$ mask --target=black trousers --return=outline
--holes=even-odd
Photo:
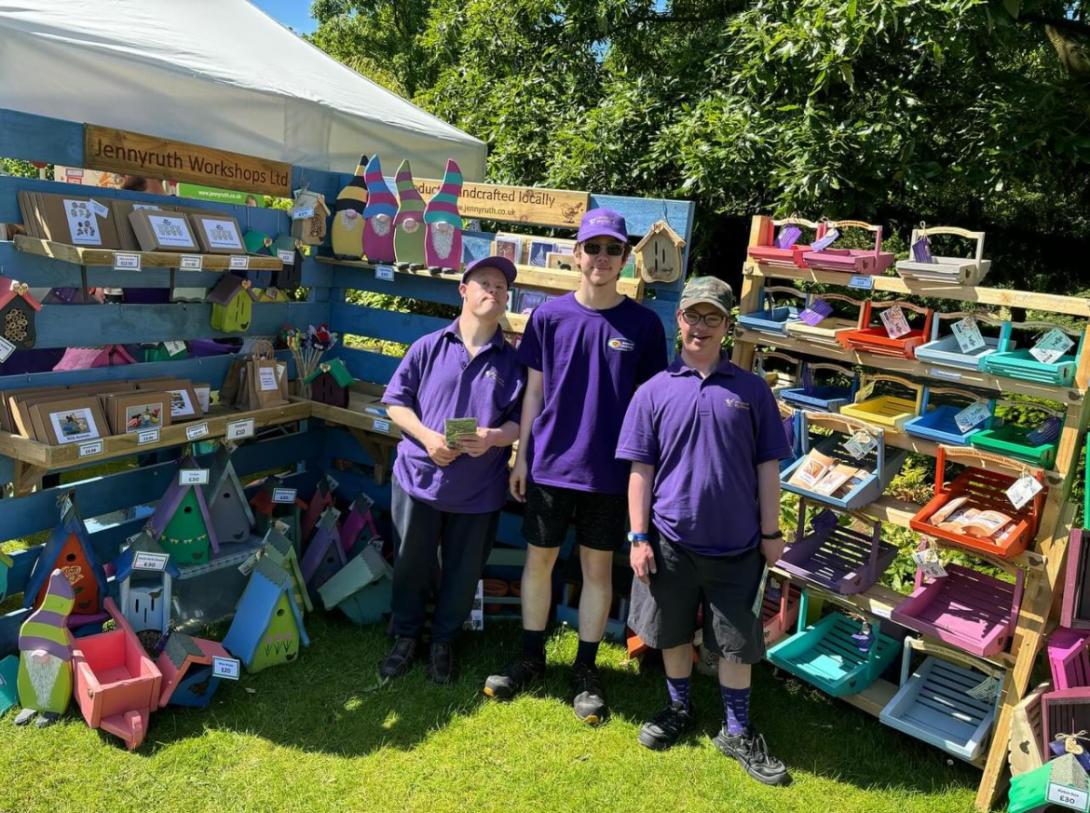
[[[394,477],[392,484],[392,516],[397,554],[394,567],[392,605],[395,635],[399,637],[419,637],[423,629],[426,615],[425,606],[431,592],[437,561],[437,555],[441,555],[441,581],[431,627],[433,641],[451,641],[456,637],[471,609],[477,585],[496,535],[500,511],[478,514],[444,512],[407,494]]]

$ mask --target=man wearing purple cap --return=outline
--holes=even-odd
[[[508,259],[492,256],[467,265],[459,290],[463,300],[460,316],[449,326],[419,339],[412,344],[386,388],[384,399],[390,416],[403,432],[393,473],[391,509],[397,554],[394,570],[392,606],[395,644],[379,668],[383,678],[405,675],[416,658],[425,621],[425,604],[431,591],[438,550],[442,554],[440,586],[432,619],[428,675],[437,683],[450,683],[454,672],[453,643],[472,605],[475,589],[495,537],[500,510],[506,501],[508,449],[517,437],[525,374],[513,347],[505,341],[500,325],[517,269]],[[455,449],[448,445],[445,429],[447,419],[476,419],[476,434],[458,436]]]
[[[628,498],[633,579],[629,625],[644,642],[662,652],[670,703],[640,729],[640,743],[655,750],[671,747],[693,724],[690,696],[693,628],[699,606],[703,605],[703,641],[719,658],[718,672],[725,722],[714,743],[724,754],[739,761],[753,778],[773,786],[788,780],[785,764],[769,754],[765,741],[749,722],[751,665],[760,661],[765,653],[761,616],[753,610],[765,564],[777,562],[785,547],[779,527],[780,490],[778,461],[791,453],[773,394],[763,378],[736,367],[721,350],[734,297],[729,286],[713,276],[693,279],[684,288],[676,315],[683,345],[678,359],[638,390],[626,416],[617,449],[617,457],[631,462]]]
[[[570,524],[574,524],[582,571],[579,617],[579,646],[573,670],[573,707],[578,718],[593,725],[604,720],[608,711],[595,662],[612,599],[612,555],[624,544],[627,466],[613,454],[623,416],[636,387],[666,366],[666,345],[663,325],[654,313],[617,292],[617,282],[629,252],[625,219],[610,209],[594,209],[583,216],[573,256],[582,274],[578,290],[535,308],[519,346],[518,357],[529,369],[522,411],[519,450],[510,484],[515,498],[526,503],[523,532],[529,546],[521,583],[523,642],[521,655],[485,682],[484,693],[491,697],[508,700],[545,672],[545,633],[551,601],[552,571]]]

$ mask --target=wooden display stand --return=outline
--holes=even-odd
[[[1023,572],[1024,594],[1009,651],[980,659],[982,668],[1006,667],[994,729],[985,757],[970,761],[984,770],[976,799],[977,809],[988,810],[997,802],[1007,766],[1008,747],[1016,708],[1027,694],[1031,674],[1058,606],[1063,583],[1062,570],[1076,507],[1069,500],[1079,465],[1079,448],[1090,419],[1090,409],[1083,398],[1090,378],[1090,353],[1083,351],[1078,357],[1074,383],[1069,387],[1051,387],[1032,382],[1001,378],[973,370],[940,370],[924,359],[899,359],[834,348],[790,336],[782,338],[736,328],[732,360],[746,370],[751,368],[757,347],[772,347],[817,358],[859,364],[871,369],[912,375],[921,380],[944,381],[1000,392],[1017,392],[1064,403],[1064,414],[1054,470],[1043,473],[1047,490],[1034,539],[1027,551],[1008,561],[981,554],[982,559],[1013,572],[1015,568]],[[868,291],[968,301],[982,304],[1030,309],[1090,319],[1090,299],[1012,290],[954,285],[937,281],[875,275],[859,285]],[[749,262],[745,266],[738,312],[747,313],[760,309],[764,284],[785,281],[852,287],[847,274]],[[884,619],[904,597],[878,585],[857,596],[838,597],[825,593],[821,594]],[[884,496],[856,513],[906,527],[919,507]],[[877,716],[896,688],[880,679],[863,692],[842,699]],[[937,454],[937,445],[894,432],[887,435],[887,442],[930,455]],[[754,217],[750,245],[761,245],[772,227],[769,217]],[[947,645],[927,638],[928,645],[937,652]]]

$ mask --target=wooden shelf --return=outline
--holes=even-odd
[[[201,267],[186,270],[220,271],[233,270],[246,270],[275,271],[282,270],[284,264],[278,257],[255,255],[202,254],[198,252],[127,251],[81,247],[17,234],[14,239],[15,248],[19,251],[88,267],[116,267],[117,255],[140,256],[140,268],[178,268],[182,257],[201,257]],[[244,257],[249,261],[246,269],[231,266],[232,257]],[[140,270],[134,268],[125,270]]]
[[[292,397],[293,402],[310,405],[311,417],[313,417],[351,429],[361,430],[376,435],[376,441],[386,437],[396,443],[402,436],[400,429],[392,420],[350,409],[337,407],[300,398]]]

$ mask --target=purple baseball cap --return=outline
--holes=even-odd
[[[513,284],[517,275],[517,267],[508,259],[499,255],[494,255],[475,260],[468,264],[465,269],[461,279],[462,283],[465,283],[470,273],[475,270],[486,267],[491,267],[501,271],[504,275],[509,286]]]
[[[586,212],[582,218],[576,239],[580,243],[592,238],[602,236],[611,237],[626,244],[628,240],[625,218],[617,211],[606,208],[598,208]]]

